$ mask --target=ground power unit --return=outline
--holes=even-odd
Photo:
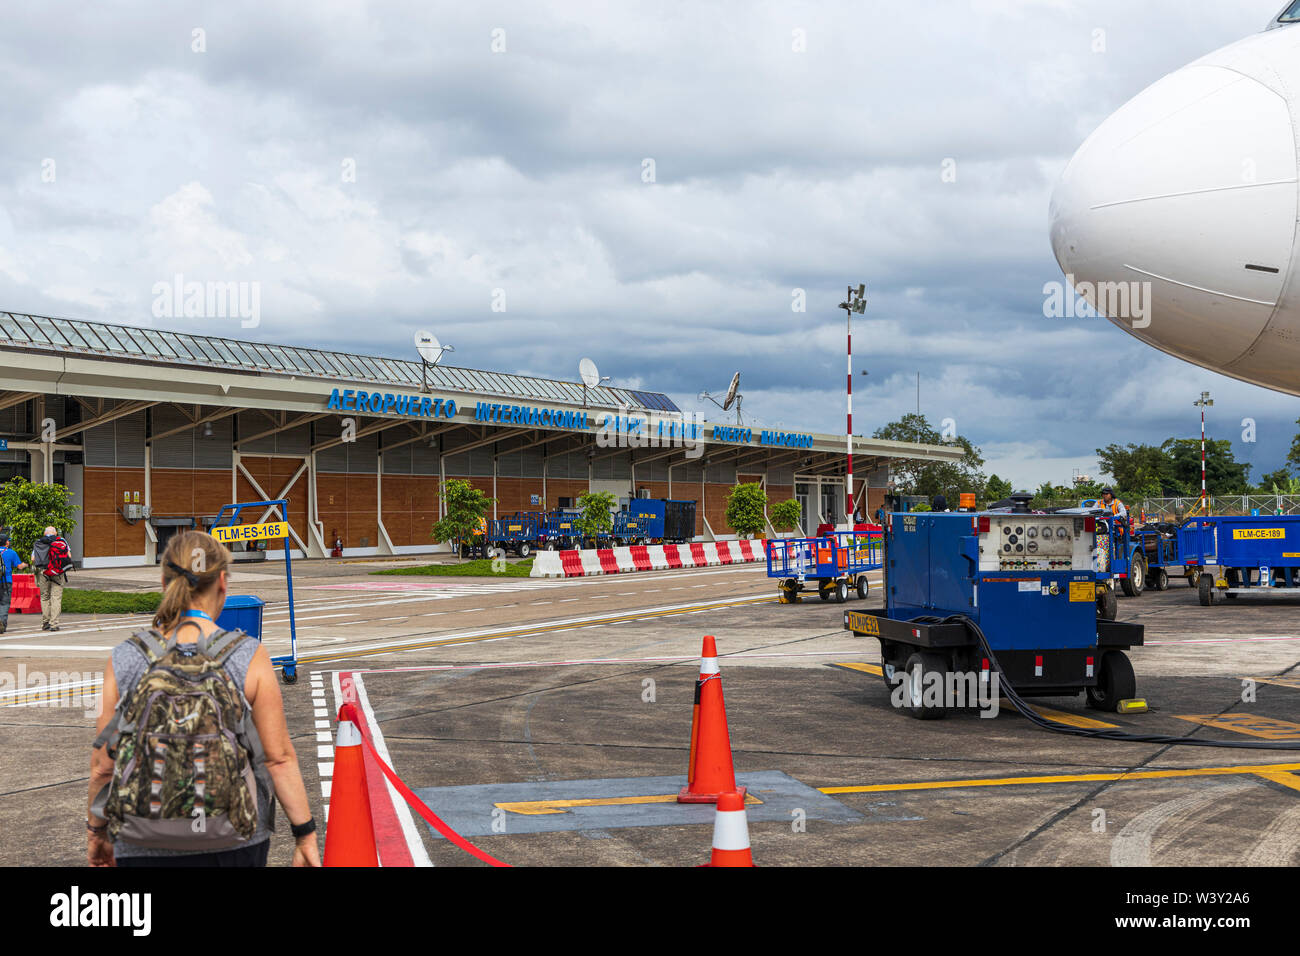
[[[1136,695],[1136,679],[1125,651],[1144,642],[1141,625],[1098,619],[1096,596],[1102,573],[1095,570],[1096,524],[1092,516],[1047,514],[1018,511],[980,513],[900,513],[889,515],[884,544],[885,609],[845,613],[845,629],[880,640],[884,678],[891,689],[903,680],[903,703],[915,717],[942,717],[952,706],[951,699],[936,704],[921,692],[935,680],[951,688],[963,680],[1009,682],[1020,697],[1087,694],[1090,706],[1111,711]]]

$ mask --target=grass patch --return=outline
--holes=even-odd
[[[68,613],[87,614],[155,613],[160,603],[161,597],[160,592],[121,592],[65,588],[62,598],[62,611]]]
[[[435,564],[412,567],[378,570],[369,573],[373,575],[438,576],[448,576],[493,577],[497,578],[512,577],[529,577],[533,562],[531,558],[516,562],[506,562],[504,571],[494,571],[492,560],[480,559],[444,564]]]

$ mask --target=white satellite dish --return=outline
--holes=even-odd
[[[415,334],[414,340],[417,351],[425,363],[437,365],[443,354],[448,351],[454,351],[454,347],[441,345],[438,339],[431,331],[421,330]]]
[[[732,378],[722,406],[723,410],[729,410],[736,399],[737,395],[741,372],[737,371]]]
[[[589,358],[582,358],[579,364],[579,372],[581,380],[586,387],[596,387],[600,381],[599,373],[596,364]]]

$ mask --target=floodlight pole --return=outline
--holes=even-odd
[[[838,306],[846,310],[846,359],[847,363],[846,418],[846,519],[851,529],[855,523],[853,480],[852,427],[852,363],[851,340],[851,316],[856,307],[858,311],[865,311],[865,298],[859,294],[860,301],[855,301],[855,291],[851,286],[846,289],[846,300]]]
[[[1214,404],[1208,391],[1203,391],[1194,405],[1200,408],[1201,420],[1201,494],[1200,505],[1203,512],[1208,515],[1207,499],[1205,418],[1205,408]]]

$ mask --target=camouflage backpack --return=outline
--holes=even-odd
[[[178,644],[174,637],[164,643],[156,631],[139,631],[128,640],[144,654],[149,666],[129,695],[120,698],[115,714],[94,743],[97,748],[107,743],[115,764],[113,779],[96,798],[94,812],[108,821],[110,838],[152,848],[209,852],[238,846],[254,835],[258,820],[258,772],[263,766],[263,754],[246,699],[223,665],[248,636],[242,631],[219,630],[192,643]]]

